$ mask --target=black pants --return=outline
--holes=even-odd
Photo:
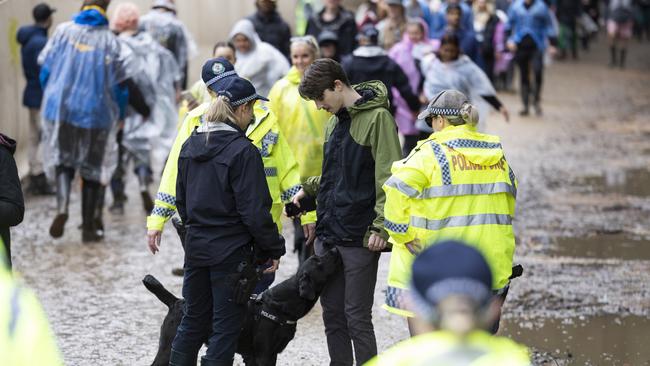
[[[186,302],[183,311],[183,316],[171,348],[175,351],[195,358],[204,341],[206,333],[206,325],[212,325],[209,330],[208,347],[204,358],[209,360],[220,361],[225,363],[232,362],[236,349],[239,335],[243,321],[246,307],[233,302],[233,287],[228,278],[237,272],[237,267],[241,261],[247,260],[247,256],[244,250],[239,250],[221,263],[210,267],[201,267],[185,266],[182,292]]]
[[[354,347],[354,357],[357,365],[362,365],[377,354],[377,347],[372,318],[372,310],[379,258],[380,254],[361,247],[346,247],[337,245],[343,264],[341,270],[332,276],[322,292],[320,299],[323,310],[323,318],[331,366],[351,366],[353,362],[353,345]],[[331,247],[317,239],[315,243],[315,250],[317,255],[321,255]]]
[[[520,72],[520,92],[523,104],[525,109],[528,109],[530,96],[533,95],[533,104],[538,104],[540,101],[543,78],[543,52],[532,46],[522,47],[517,49],[516,55],[516,59]],[[534,79],[531,86],[531,72],[533,73]]]

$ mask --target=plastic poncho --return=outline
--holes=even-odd
[[[430,40],[428,36],[428,27],[423,20],[419,20],[424,29],[424,38],[421,42],[413,43],[408,36],[408,34],[404,34],[402,40],[391,48],[388,53],[389,57],[395,61],[402,69],[409,80],[409,83],[414,94],[419,96],[419,87],[421,84],[422,76],[416,62],[420,62],[425,54],[436,51],[439,47],[439,40]],[[399,132],[404,135],[416,135],[420,132],[415,127],[415,121],[411,110],[406,102],[397,89],[392,87],[393,103],[395,107],[395,120],[398,126]]]
[[[496,95],[496,92],[487,76],[480,67],[473,62],[467,55],[461,55],[457,60],[450,62],[443,62],[433,55],[430,55],[423,60],[421,67],[423,73],[425,77],[424,88],[424,95],[430,100],[441,91],[451,89],[457,90],[468,96],[471,102],[479,108],[480,121],[477,128],[482,132],[485,124],[485,117],[488,111],[488,106],[481,96]]]
[[[147,32],[161,45],[172,52],[179,66],[182,70],[187,66],[189,58],[193,57],[197,52],[197,47],[190,33],[181,21],[171,12],[153,9],[139,19],[139,28]]]
[[[269,94],[269,106],[277,118],[279,124],[286,137],[289,144],[297,159],[300,169],[300,176],[303,181],[310,177],[321,175],[325,126],[331,115],[323,110],[318,110],[314,102],[303,99],[298,92],[298,88],[301,78],[301,73],[293,66],[287,75],[276,83]]]
[[[303,99],[299,94],[298,89],[302,74],[293,66],[287,75],[273,86],[269,94],[270,108],[277,118],[278,123],[290,146],[298,163],[301,181],[305,181],[309,177],[321,175],[325,126],[331,115],[323,110],[318,110],[314,102]],[[303,224],[316,222],[316,213],[312,211],[303,216],[301,220]]]
[[[41,112],[44,141],[44,169],[51,179],[54,174],[54,166],[61,165],[78,168],[83,178],[95,181],[108,182],[117,163],[116,154],[107,154],[116,157],[105,159],[107,141],[115,141],[115,130],[120,108],[118,104],[119,96],[125,92],[118,85],[132,75],[132,56],[129,50],[122,45],[108,28],[108,22],[102,9],[97,7],[85,7],[72,21],[59,25],[39,56],[41,67],[41,83],[45,85]]]
[[[142,116],[128,107],[125,120],[122,143],[129,152],[136,154],[141,161],[148,161],[150,153],[153,147],[158,147],[164,155],[168,153],[176,133],[176,124],[175,85],[181,78],[181,71],[171,52],[161,46],[147,32],[140,32],[132,36],[124,34],[118,38],[134,55],[133,68],[136,72],[132,78],[139,88],[152,112],[148,120],[144,121]]]
[[[237,34],[241,34],[248,38],[251,44],[251,48],[248,53],[236,52],[237,61],[235,67],[235,69],[240,76],[249,80],[255,87],[258,93],[263,96],[267,96],[272,86],[287,73],[289,69],[289,65],[286,58],[276,49],[271,45],[261,40],[255,31],[252,23],[246,19],[242,19],[235,24],[229,36],[230,42]]]

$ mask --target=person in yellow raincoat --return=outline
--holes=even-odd
[[[0,360],[2,365],[15,366],[30,366],[34,365],[53,366],[62,366],[63,362],[54,335],[51,330],[48,321],[42,308],[34,293],[20,282],[16,274],[12,273],[5,261],[4,246],[0,237]]]
[[[366,363],[365,366],[451,365],[460,366],[532,366],[528,351],[525,346],[518,344],[509,338],[490,335],[487,331],[499,311],[500,300],[491,293],[492,275],[486,259],[473,245],[451,240],[438,242],[424,250],[413,262],[410,284],[409,302],[417,316],[417,321],[428,331],[397,344]]]
[[[263,161],[269,189],[273,202],[271,213],[280,233],[282,229],[281,216],[284,203],[288,202],[301,188],[298,165],[284,135],[282,134],[275,116],[266,106],[258,101],[254,108],[255,121],[246,132],[247,136],[260,151]],[[149,247],[160,245],[161,235],[164,224],[176,213],[176,184],[178,156],[182,146],[194,129],[200,125],[202,116],[208,108],[209,103],[203,103],[189,112],[180,128],[164,169],[152,214],[147,218],[148,240]],[[203,79],[206,84],[216,83],[229,77],[236,76],[233,65],[224,58],[215,58],[207,61],[203,67]]]
[[[418,118],[427,121],[435,131],[427,140],[420,141],[407,158],[393,163],[392,175],[382,187],[386,193],[385,216],[385,228],[389,232],[393,245],[388,278],[388,285],[384,308],[391,312],[411,318],[412,314],[404,303],[411,274],[411,267],[414,257],[422,248],[442,239],[456,239],[471,243],[484,255],[492,270],[493,276],[492,290],[504,301],[508,289],[515,244],[512,222],[515,212],[515,201],[517,186],[515,175],[506,160],[498,137],[476,132],[475,126],[478,121],[478,112],[465,95],[455,90],[445,90],[436,95]],[[491,330],[496,334],[498,318]],[[410,332],[414,334],[413,323],[409,321]]]
[[[301,181],[306,181],[309,177],[321,175],[325,126],[330,117],[329,113],[323,110],[319,110],[314,103],[301,98],[298,89],[302,77],[307,67],[320,57],[319,47],[315,38],[311,36],[291,38],[290,51],[292,66],[286,76],[274,84],[268,96],[270,100],[269,104],[270,108],[277,118],[280,126],[298,162],[300,173]],[[312,211],[294,220],[294,248],[299,254],[300,264],[313,253],[311,245],[315,236],[316,211]]]

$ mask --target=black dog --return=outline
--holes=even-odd
[[[256,366],[275,365],[277,354],[283,351],[295,335],[297,321],[308,313],[314,306],[329,277],[339,269],[341,262],[339,252],[334,247],[322,256],[312,256],[301,265],[296,275],[267,290],[249,301],[247,311],[238,343],[237,352],[242,355],[247,366]],[[152,366],[168,365],[172,342],[181,319],[184,300],[177,298],[168,291],[151,275],[147,275],[143,280],[144,285],[164,303],[168,306],[169,310],[162,324],[158,352]],[[206,342],[210,331],[209,327],[206,331]]]

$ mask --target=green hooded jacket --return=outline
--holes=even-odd
[[[376,233],[386,240],[389,236],[384,229],[384,209],[385,195],[381,187],[390,176],[390,169],[393,162],[401,158],[401,151],[395,121],[390,113],[386,87],[379,81],[370,81],[352,86],[362,97],[352,107],[344,108],[330,118],[325,133],[323,168],[322,175],[307,179],[303,186],[307,194],[316,196],[318,201],[316,235],[323,242],[333,242],[347,246],[366,246],[371,233]]]

